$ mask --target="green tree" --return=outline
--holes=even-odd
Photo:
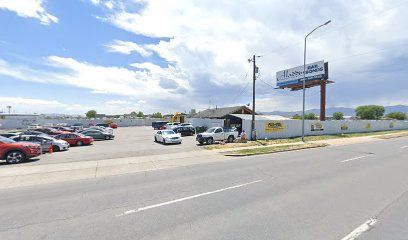
[[[90,110],[86,113],[86,117],[89,118],[96,118],[97,113],[96,110]]]
[[[154,118],[163,118],[162,114],[159,112],[155,112],[157,113],[153,113],[152,116]]]
[[[292,120],[293,119],[299,120],[303,118],[299,115],[297,114],[296,114],[292,116]]]
[[[386,116],[387,118],[399,120],[403,120],[407,119],[407,115],[405,113],[401,112],[390,112],[392,113],[388,113]]]
[[[134,118],[137,117],[137,113],[134,111],[133,110],[130,114],[130,116]]]
[[[316,120],[317,118],[315,114],[313,113],[306,113],[305,116],[304,116],[306,120]]]
[[[144,117],[144,113],[140,111],[137,113],[137,117]]]
[[[360,106],[356,108],[355,113],[356,111],[356,116],[361,119],[372,120],[377,120],[381,118],[384,115],[385,109],[383,106],[375,105],[367,105],[363,106]]]
[[[333,115],[333,119],[338,120],[343,120],[344,118],[344,116],[342,112],[334,112]]]

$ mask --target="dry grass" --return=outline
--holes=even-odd
[[[237,150],[224,153],[224,155],[229,156],[247,156],[265,154],[274,153],[278,152],[289,151],[305,149],[321,147],[324,147],[328,145],[326,144],[304,143],[306,144],[278,145],[280,146],[269,146],[254,148]]]

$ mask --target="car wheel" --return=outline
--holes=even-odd
[[[234,140],[234,136],[229,136],[227,139],[228,144],[229,143],[232,143]]]
[[[105,136],[105,140],[110,140],[110,136]]]
[[[211,145],[212,144],[214,143],[214,139],[212,138],[208,138],[206,141],[206,143]]]
[[[78,141],[77,144],[77,146],[82,146],[83,144],[83,142],[82,141]]]
[[[59,152],[60,151],[60,147],[55,145],[52,146],[53,152]]]
[[[12,151],[8,153],[7,152],[6,158],[6,162],[12,164],[18,163],[24,161],[26,158],[25,154],[23,152],[19,151]]]
[[[165,138],[163,138],[163,144],[166,145],[167,144]]]
[[[200,140],[199,144],[202,145],[205,143],[201,141]]]

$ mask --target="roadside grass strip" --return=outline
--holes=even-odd
[[[396,130],[392,131],[382,131],[372,132],[354,133],[350,133],[329,135],[307,136],[305,137],[305,141],[316,141],[334,139],[340,139],[358,137],[372,136],[377,138],[386,139],[396,138],[401,137],[408,136],[408,130]],[[294,138],[290,138],[274,139],[265,140],[249,141],[245,143],[237,143],[219,144],[215,144],[202,147],[207,150],[223,149],[234,148],[248,147],[255,146],[266,146],[278,144],[293,143],[300,143],[303,141],[299,136]]]
[[[231,151],[223,153],[226,156],[234,156],[238,157],[243,156],[250,156],[254,155],[267,154],[281,152],[298,150],[314,148],[323,147],[328,146],[328,144],[304,143],[300,143],[302,144],[281,145],[277,146],[269,146],[254,148]]]

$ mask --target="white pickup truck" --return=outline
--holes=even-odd
[[[226,141],[231,143],[232,142],[238,137],[238,133],[239,132],[234,129],[230,129],[219,127],[214,127],[209,129],[205,132],[198,134],[197,133],[196,141],[197,141],[201,144],[205,143],[204,142],[208,144],[212,144],[216,141]]]

